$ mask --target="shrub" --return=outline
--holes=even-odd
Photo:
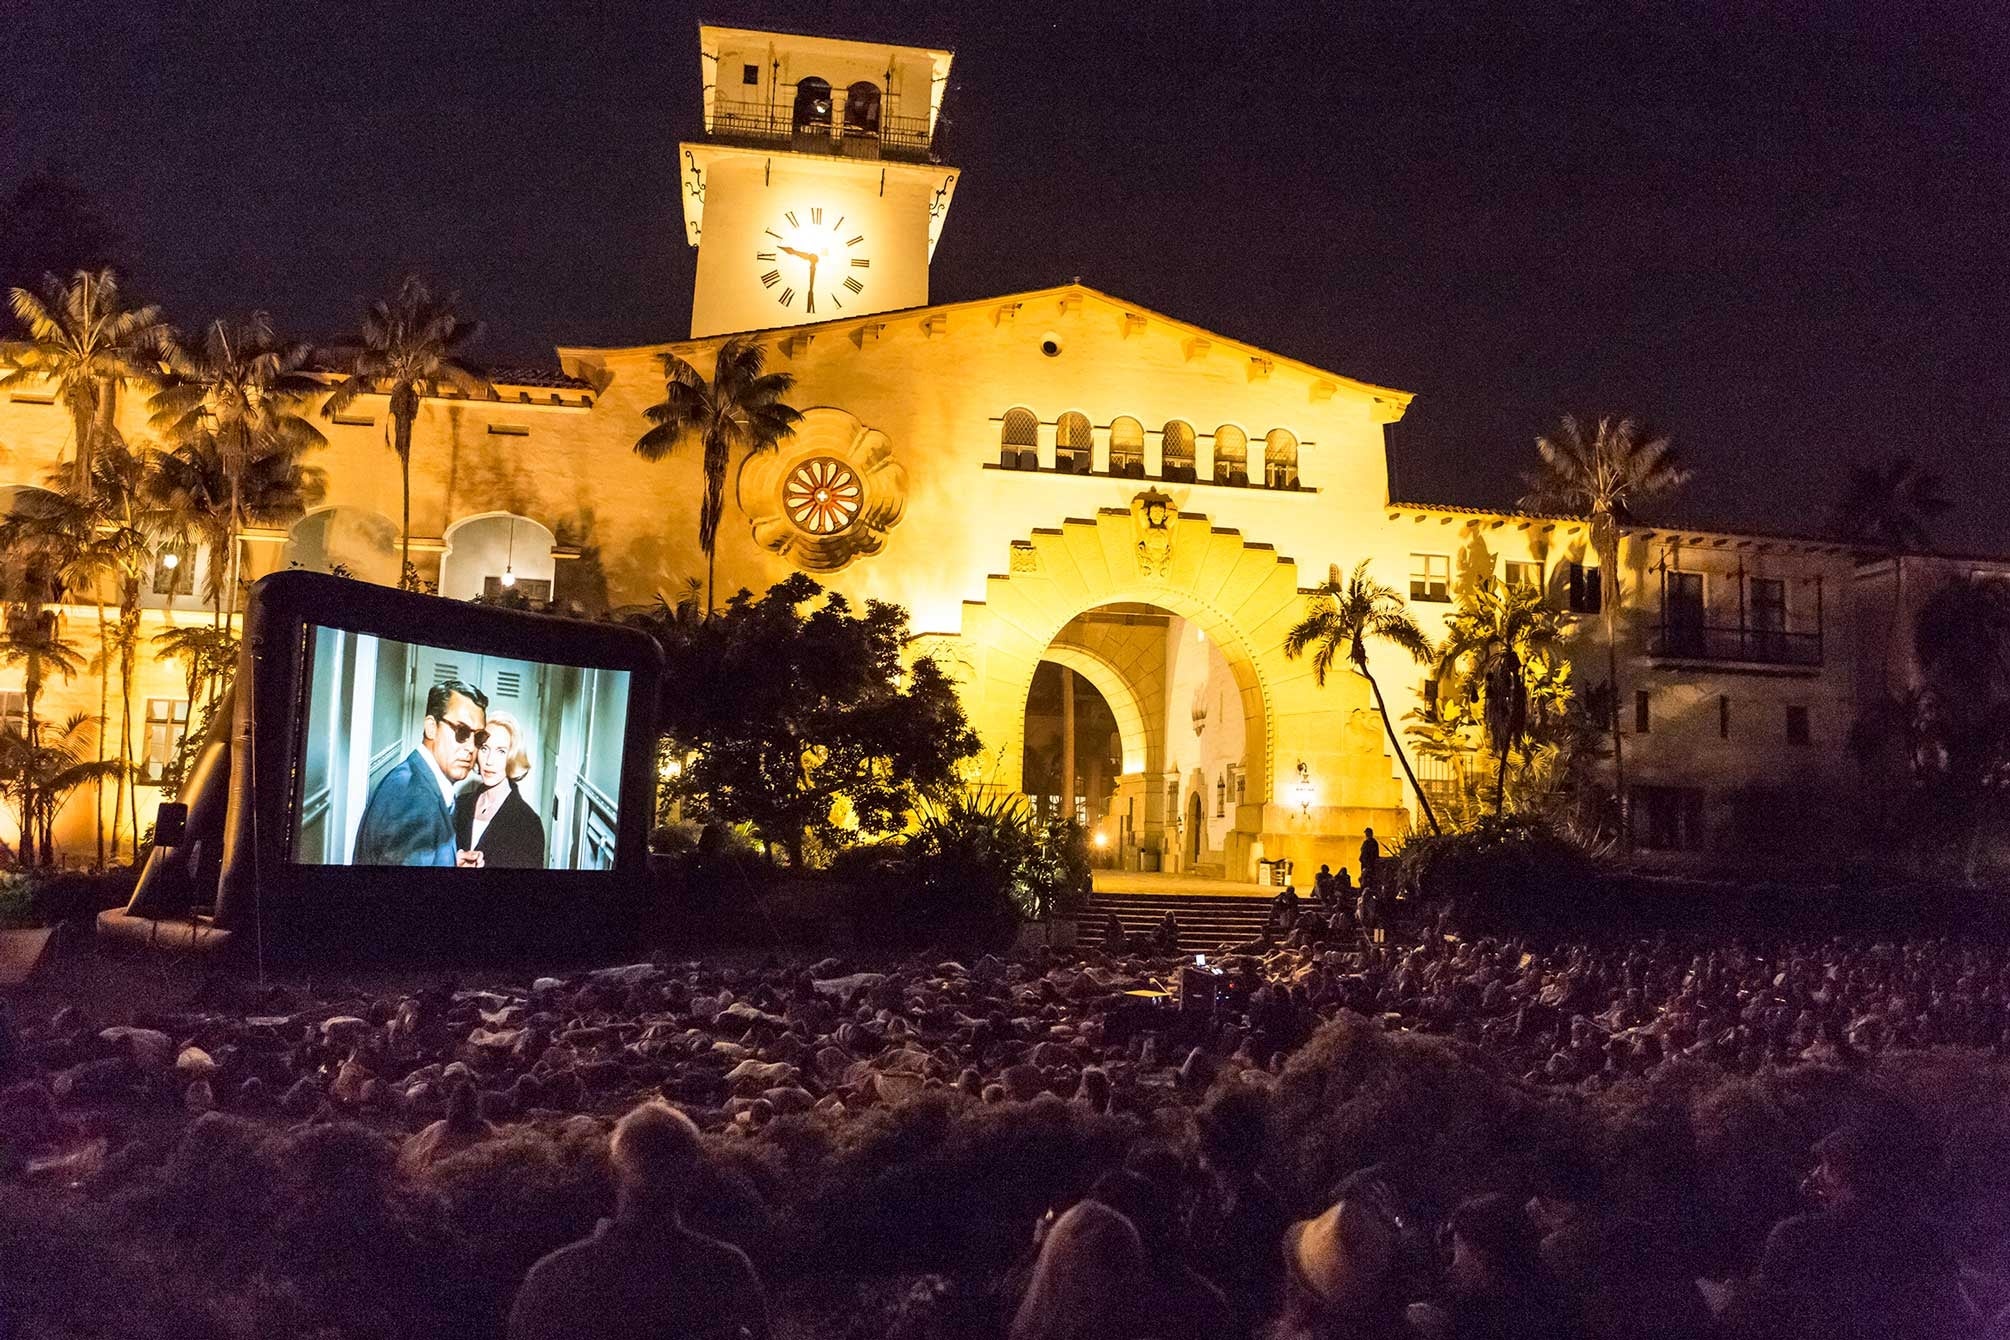
[[[1418,903],[1449,908],[1455,925],[1464,932],[1479,933],[1569,925],[1577,916],[1573,903],[1583,895],[1594,870],[1583,850],[1547,821],[1518,815],[1488,816],[1466,831],[1436,835],[1415,835],[1404,845],[1397,862],[1398,886],[1403,895]]]
[[[1405,1032],[1391,1033],[1359,1015],[1346,1014],[1320,1028],[1309,1044],[1292,1057],[1279,1078],[1271,1121],[1279,1185],[1305,1213],[1313,1212],[1341,1179],[1358,1169],[1378,1164],[1392,1182],[1422,1205],[1443,1214],[1468,1196],[1514,1189],[1539,1149],[1567,1137],[1564,1112],[1520,1086],[1472,1047],[1449,1039]]]
[[[269,1139],[261,1152],[281,1173],[263,1234],[264,1272],[285,1276],[306,1307],[346,1331],[386,1335],[455,1333],[451,1318],[479,1312],[483,1302],[460,1266],[465,1250],[449,1230],[438,1194],[400,1182],[396,1169],[397,1145],[356,1122],[304,1126]]]
[[[447,1157],[429,1169],[425,1180],[443,1202],[446,1222],[467,1247],[464,1268],[474,1310],[488,1314],[500,1328],[516,1288],[532,1265],[547,1252],[591,1234],[599,1217],[612,1212],[613,1198],[604,1137],[592,1143],[564,1142],[531,1127],[520,1127]]]
[[[810,1257],[832,1268],[879,1272],[1002,1267],[1024,1248],[1033,1222],[1046,1208],[1082,1196],[1099,1173],[1118,1164],[1139,1127],[1128,1119],[1094,1115],[1051,1096],[1028,1103],[981,1104],[945,1088],[892,1108],[874,1110],[842,1129],[835,1157],[807,1212],[814,1230]]]
[[[874,878],[882,884],[874,907],[908,931],[912,945],[940,943],[976,949],[994,948],[1009,942],[1022,922],[1076,910],[1086,897],[1091,877],[1085,833],[1069,819],[1041,822],[1023,797],[960,795],[924,814],[918,830],[903,843],[869,859]]]
[[[17,929],[31,927],[41,924],[30,877],[22,872],[0,872],[0,929]]]
[[[164,1273],[144,1245],[107,1232],[100,1213],[14,1188],[0,1188],[0,1261],[4,1261],[4,1287],[0,1287],[0,1334],[51,1337],[118,1336],[123,1340],[190,1340],[219,1333],[192,1304],[170,1296]]]

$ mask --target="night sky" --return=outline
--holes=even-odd
[[[1797,530],[1818,522],[1850,462],[1910,451],[1944,473],[1961,506],[1940,528],[1947,546],[2010,551],[2010,317],[2010,4],[1510,4],[1485,17],[1443,3],[1144,7],[1082,1],[1063,5],[717,4],[708,20],[955,48],[941,152],[965,173],[933,269],[932,296],[945,302],[1081,280],[1160,311],[1343,373],[1419,393],[1397,437],[1403,495],[1490,504],[1513,499],[1534,438],[1566,410],[1632,412],[1676,437],[1700,473],[1674,511],[1694,519]],[[166,4],[119,0],[80,20],[68,5],[10,6],[0,31],[0,190],[38,163],[61,162],[123,231],[135,283],[182,324],[257,306],[310,337],[347,330],[357,303],[415,267],[456,288],[487,325],[481,356],[550,364],[555,343],[629,344],[684,336],[695,256],[683,242],[674,145],[700,131],[695,8],[680,3]]]

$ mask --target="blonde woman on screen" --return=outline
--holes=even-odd
[[[530,746],[519,720],[505,711],[487,716],[487,735],[476,755],[476,776],[458,796],[455,807],[455,830],[461,849],[476,853],[483,868],[544,868],[546,861],[544,826],[534,806],[522,796],[517,786],[530,771]]]

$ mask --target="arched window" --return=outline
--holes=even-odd
[[[877,136],[880,129],[881,107],[881,90],[868,80],[852,83],[847,90],[844,109],[844,128],[847,135],[859,134]]]
[[[281,557],[282,566],[321,572],[335,572],[382,585],[396,585],[399,579],[400,559],[397,522],[381,514],[353,506],[333,506],[307,514],[293,525]]]
[[[798,81],[793,110],[793,127],[798,132],[828,127],[832,124],[833,103],[830,83],[822,78],[811,76]]]
[[[1092,448],[1092,429],[1089,419],[1079,412],[1069,411],[1061,416],[1057,425],[1056,452],[1056,468],[1063,473],[1087,474],[1091,468]]]
[[[1269,432],[1264,442],[1265,487],[1276,489],[1294,489],[1298,487],[1298,442],[1289,431],[1278,428]]]
[[[1038,468],[1038,420],[1031,410],[1015,408],[1005,412],[1001,437],[1000,464],[1002,468],[1031,470]]]
[[[1142,479],[1144,473],[1144,431],[1140,421],[1124,415],[1114,420],[1110,429],[1110,451],[1109,470],[1112,475]]]
[[[1248,477],[1247,457],[1248,443],[1246,432],[1233,425],[1225,424],[1217,428],[1214,436],[1213,477],[1215,483],[1237,485],[1246,484]]]
[[[1162,477],[1170,481],[1193,482],[1195,478],[1195,435],[1191,426],[1184,421],[1174,420],[1166,423],[1162,429]]]
[[[549,602],[555,577],[554,534],[545,526],[527,517],[509,514],[487,514],[462,520],[449,527],[444,537],[447,548],[440,565],[439,594],[449,599],[496,598],[512,593],[538,603]]]

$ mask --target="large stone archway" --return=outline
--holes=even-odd
[[[1168,499],[1148,491],[1128,510],[1108,509],[1012,543],[1005,571],[986,578],[984,599],[966,602],[953,655],[965,667],[965,706],[984,744],[987,782],[1020,777],[1024,764],[1024,705],[1040,660],[1061,660],[1084,672],[1120,715],[1134,712],[1145,748],[1140,758],[1125,733],[1126,771],[1134,760],[1142,766],[1139,829],[1156,846],[1174,824],[1179,788],[1168,803],[1164,780],[1151,775],[1150,722],[1131,674],[1063,630],[1085,613],[1107,606],[1139,605],[1164,610],[1197,627],[1222,652],[1238,693],[1244,721],[1243,787],[1223,853],[1229,877],[1250,878],[1260,857],[1288,857],[1301,863],[1347,862],[1365,824],[1399,832],[1405,821],[1402,790],[1384,746],[1365,684],[1350,674],[1332,674],[1323,689],[1315,683],[1308,660],[1284,658],[1282,640],[1304,609],[1296,563],[1230,529],[1215,528],[1205,515],[1159,510]],[[1307,789],[1298,782],[1301,762],[1311,780]]]

